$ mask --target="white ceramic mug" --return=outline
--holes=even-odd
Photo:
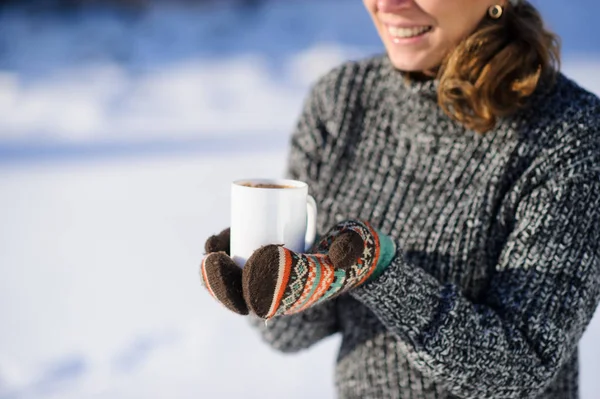
[[[280,244],[289,249],[296,252],[303,252],[309,249],[315,241],[317,208],[314,198],[308,195],[308,187],[306,183],[300,181],[281,179],[245,179],[232,182],[231,195],[231,257],[241,268],[254,251],[265,245],[272,244]],[[262,185],[279,186],[276,188],[252,187],[247,185]]]

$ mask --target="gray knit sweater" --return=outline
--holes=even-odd
[[[561,75],[550,92],[536,91],[529,108],[499,122],[496,128],[482,137],[449,119],[436,104],[436,81],[407,84],[384,56],[341,65],[318,81],[308,98],[292,140],[288,175],[308,182],[320,210],[318,225],[321,233],[346,218],[364,218],[397,241],[399,252],[383,276],[337,299],[298,314],[256,324],[264,339],[275,348],[285,352],[299,351],[337,332],[343,336],[336,369],[336,384],[339,398],[520,398],[569,399],[578,397],[578,343],[600,300],[600,100]]]

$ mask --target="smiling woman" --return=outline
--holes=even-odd
[[[386,54],[343,64],[322,77],[313,87],[293,135],[287,177],[307,182],[319,208],[318,233],[323,239],[305,254],[272,244],[257,248],[240,271],[220,244],[226,232],[207,241],[202,280],[221,304],[238,304],[232,311],[250,316],[266,341],[282,352],[300,351],[335,333],[343,336],[335,371],[338,398],[485,399],[578,399],[579,342],[600,301],[600,99],[559,72],[558,38],[546,30],[538,12],[530,3],[498,0],[364,0],[386,49]]]
[[[510,115],[524,105],[524,100],[532,94],[541,78],[552,79],[559,68],[559,38],[545,28],[541,16],[533,6],[519,0],[512,0],[503,6],[498,5],[496,0],[475,1],[471,0],[423,0],[414,2],[403,0],[363,0],[371,16],[386,48],[389,57],[393,65],[400,70],[439,77],[440,85],[438,103],[450,117],[481,133],[491,129],[499,116]]]
[[[437,68],[452,49],[456,47],[460,42],[475,31],[477,26],[486,23],[484,15],[494,9],[502,10],[494,0],[475,1],[471,0],[457,0],[453,1],[433,0],[408,1],[404,0],[363,0],[366,8],[372,18],[394,66],[402,71],[431,71]],[[517,4],[519,0],[513,0],[510,4]]]

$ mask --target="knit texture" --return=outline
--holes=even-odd
[[[315,253],[297,253],[279,245],[270,245],[264,246],[255,251],[245,264],[242,275],[242,286],[247,305],[258,316],[267,319],[281,315],[286,315],[302,312],[311,307],[332,299],[364,283],[371,277],[387,267],[395,254],[395,243],[387,236],[378,234],[369,224],[356,220],[348,220],[335,225],[315,247]]]
[[[342,338],[336,369],[338,398],[479,398],[522,398],[569,399],[578,398],[578,343],[600,300],[600,100],[560,74],[550,91],[542,87],[532,97],[530,106],[512,117],[501,119],[495,129],[482,136],[449,119],[436,104],[436,81],[407,83],[384,56],[342,64],[317,82],[310,93],[291,142],[288,176],[306,181],[319,206],[318,229],[321,233],[344,219],[361,218],[394,239],[398,249],[389,267],[379,277],[331,301],[294,315],[273,318],[267,325],[255,323],[267,343],[284,352],[299,351],[337,332]]]

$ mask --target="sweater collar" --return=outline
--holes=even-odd
[[[439,80],[434,78],[429,79],[425,79],[410,77],[409,73],[401,71],[395,68],[388,56],[384,55],[382,59],[382,74],[385,80],[390,86],[390,88],[398,92],[404,92],[412,97],[414,96],[437,103],[437,93],[439,85]]]
[[[466,140],[475,135],[474,131],[468,134],[463,126],[446,115],[438,104],[438,95],[439,79],[433,79],[422,80],[416,79],[407,79],[407,75],[394,67],[389,58],[386,54],[381,60],[381,74],[385,105],[390,111],[398,114],[404,130],[410,134],[416,133],[415,137],[439,137],[450,140]],[[431,123],[432,119],[436,123]]]

